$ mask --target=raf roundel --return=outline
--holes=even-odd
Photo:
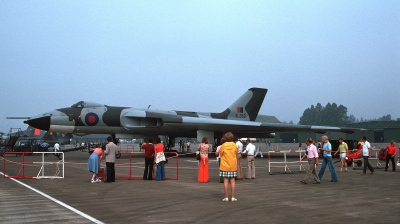
[[[98,115],[92,112],[88,113],[87,113],[85,117],[85,123],[89,126],[94,126],[99,122],[99,118]]]

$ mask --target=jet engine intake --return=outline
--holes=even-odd
[[[128,129],[134,127],[161,127],[163,124],[162,119],[158,118],[136,117],[122,117],[121,120],[121,124],[123,127]]]

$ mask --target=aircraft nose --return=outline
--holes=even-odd
[[[50,127],[50,123],[51,117],[49,116],[43,116],[45,117],[41,117],[27,120],[23,122],[35,128],[37,128],[41,130],[49,131]]]

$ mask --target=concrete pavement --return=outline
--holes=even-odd
[[[299,183],[306,174],[293,169],[293,173],[283,174],[281,167],[272,168],[274,175],[269,175],[267,153],[264,153],[264,158],[256,158],[256,179],[248,180],[237,180],[236,185],[236,194],[237,202],[223,202],[223,184],[218,183],[218,167],[214,158],[210,158],[210,183],[197,183],[197,161],[191,156],[180,155],[179,160],[179,179],[162,181],[118,180],[111,184],[90,182],[91,174],[86,171],[88,152],[67,152],[65,156],[65,179],[20,179],[16,181],[0,176],[0,220],[4,223],[170,223],[308,223],[395,223],[399,220],[400,200],[399,192],[400,176],[400,168],[395,172],[378,168],[374,174],[360,175],[362,168],[350,169],[345,173],[338,173],[339,182],[330,182],[330,173],[327,169],[320,185],[306,184]],[[134,154],[133,163],[133,175],[139,180],[143,171],[144,157],[140,154]],[[129,158],[124,154],[117,162],[117,176],[126,175]],[[167,177],[173,177],[177,174],[173,158],[167,166]],[[33,164],[25,167],[25,172],[30,175],[35,175],[40,167]],[[7,165],[7,174],[17,173],[20,168],[16,165]],[[40,161],[40,156],[27,156],[27,160]],[[48,173],[57,173],[54,166],[45,168]],[[246,161],[242,159],[243,172],[246,173]],[[11,161],[19,161],[18,157],[6,157]],[[57,161],[55,157],[49,156],[48,161]],[[272,157],[271,160],[281,160],[281,157]],[[335,167],[338,172],[340,163],[335,163]],[[289,157],[292,162],[298,157]],[[0,164],[3,168],[3,159]]]

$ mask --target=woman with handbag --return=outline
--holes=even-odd
[[[156,139],[156,145],[154,146],[155,156],[154,161],[155,161],[157,166],[156,175],[156,179],[157,181],[164,180],[166,179],[165,170],[165,163],[166,159],[164,153],[164,147],[162,143],[161,145],[161,140],[158,136]]]
[[[199,146],[198,150],[200,155],[198,175],[198,182],[209,182],[209,161],[208,156],[209,148],[208,139],[205,137],[203,137],[202,142]]]

